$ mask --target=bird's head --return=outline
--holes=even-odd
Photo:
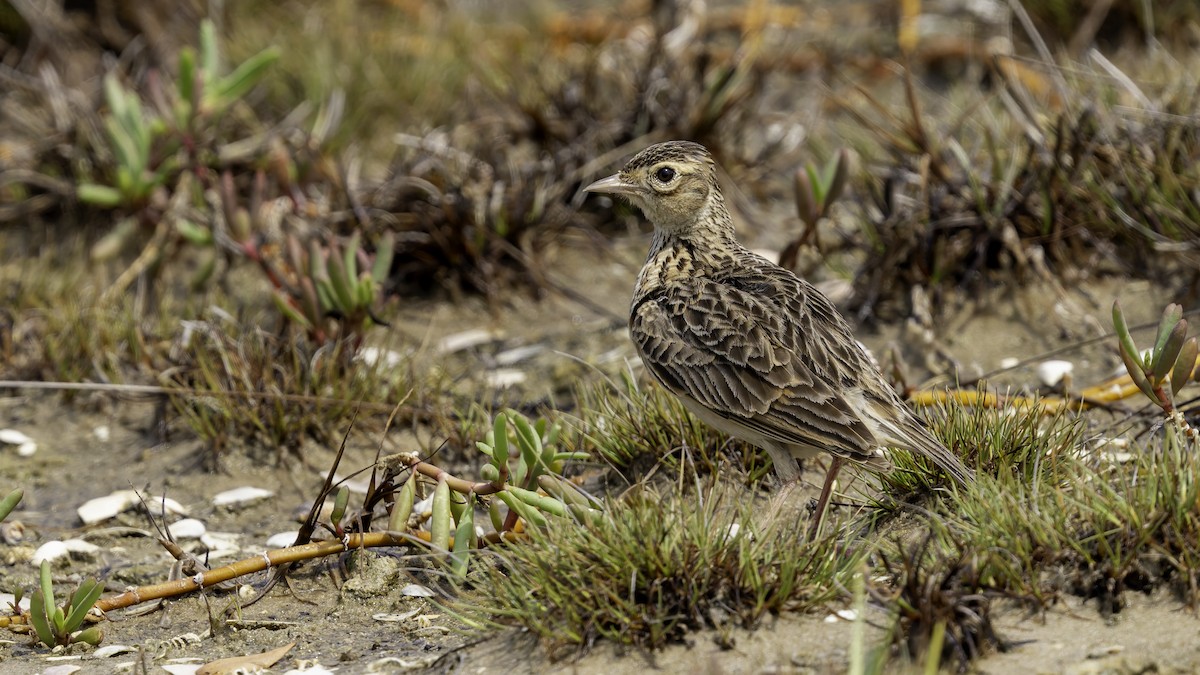
[[[670,234],[686,236],[694,229],[712,223],[714,216],[727,221],[716,177],[715,163],[709,152],[701,144],[685,141],[670,141],[648,147],[633,157],[619,173],[597,181],[587,186],[584,191],[622,195],[643,211],[648,220],[658,229]]]

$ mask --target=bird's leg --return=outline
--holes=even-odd
[[[815,540],[818,534],[825,510],[831,495],[833,483],[845,460],[841,457],[834,455],[832,459],[820,494],[808,532],[809,541]]]

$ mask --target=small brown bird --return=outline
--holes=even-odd
[[[796,461],[826,452],[833,455],[809,533],[817,533],[836,476],[846,459],[887,467],[878,450],[896,446],[928,457],[959,482],[970,480],[971,472],[926,430],[884,379],[874,361],[852,335],[848,324],[824,294],[795,274],[744,248],[735,238],[733,223],[717,181],[715,161],[704,147],[693,142],[673,141],[650,146],[633,157],[619,173],[590,184],[585,191],[619,194],[640,208],[654,227],[653,244],[637,280],[630,315],[630,333],[645,367],[693,413],[713,427],[767,450],[782,481],[798,477]]]

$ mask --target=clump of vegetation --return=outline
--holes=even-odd
[[[989,589],[980,576],[978,557],[964,549],[944,553],[932,543],[928,535],[919,545],[906,548],[897,542],[898,553],[880,553],[884,576],[889,585],[874,583],[871,592],[874,600],[892,609],[896,616],[891,637],[903,653],[915,658],[925,654],[926,664],[938,665],[954,662],[960,672],[965,671],[969,663],[993,649],[1007,650],[1008,644],[997,632],[991,618],[991,600],[998,594]]]
[[[1182,318],[1182,306],[1175,304],[1167,305],[1160,321],[1153,349],[1143,353],[1138,350],[1118,301],[1113,304],[1113,321],[1119,342],[1119,352],[1129,375],[1140,390],[1170,418],[1183,421],[1176,411],[1175,399],[1183,387],[1194,378],[1197,363],[1198,349],[1196,337],[1187,338],[1187,321]]]
[[[1040,405],[1003,409],[945,407],[932,419],[936,434],[960,455],[974,456],[978,478],[926,507],[930,536],[917,548],[896,541],[881,548],[890,582],[872,591],[877,600],[893,608],[900,620],[895,638],[917,655],[926,645],[961,663],[980,654],[987,645],[1004,647],[988,617],[991,598],[1008,597],[1042,609],[1065,593],[1095,601],[1102,614],[1118,613],[1125,605],[1125,593],[1167,587],[1190,605],[1200,601],[1196,591],[1200,570],[1200,520],[1194,506],[1200,498],[1200,455],[1196,451],[1196,435],[1172,404],[1175,394],[1192,376],[1197,356],[1177,306],[1168,306],[1159,325],[1155,348],[1144,353],[1137,351],[1118,305],[1113,318],[1130,373],[1148,398],[1172,423],[1146,418],[1145,425],[1158,428],[1154,436],[1122,453],[1112,452],[1112,441],[1084,441],[1084,423],[1061,408],[1049,416]],[[901,505],[935,489],[932,469],[905,455],[896,455],[897,470],[881,477],[884,494],[873,517],[894,513]]]
[[[61,606],[56,605],[49,562],[42,561],[39,571],[39,587],[31,596],[28,620],[37,638],[47,647],[67,646],[75,642],[97,645],[103,639],[103,631],[95,626],[84,629],[83,625],[103,590],[103,585],[93,579],[85,579]],[[19,595],[13,605],[20,605]]]
[[[324,247],[314,238],[307,252],[294,235],[286,237],[286,268],[278,271],[264,258],[257,259],[275,288],[273,299],[284,316],[305,332],[311,343],[321,345],[345,339],[350,343],[349,355],[357,354],[366,330],[373,324],[387,324],[374,315],[380,294],[380,280],[388,277],[394,252],[394,237],[389,233],[383,234],[372,257],[360,248],[360,233],[355,231],[343,250],[335,240]]]
[[[252,326],[231,325],[219,320],[191,322],[173,349],[172,364],[159,381],[167,387],[168,398],[185,423],[217,453],[233,445],[296,451],[308,437],[328,446],[358,413],[365,428],[377,430],[399,402],[407,402],[399,411],[399,422],[422,417],[428,388],[409,360],[383,348],[371,359],[364,359],[351,340],[314,344],[298,336],[276,336]]]
[[[688,412],[675,396],[658,386],[640,384],[632,372],[622,371],[619,382],[607,380],[578,389],[577,445],[592,451],[619,471],[636,476],[645,475],[652,467],[662,464],[680,471],[693,470],[703,474],[715,475],[732,465],[746,472],[750,480],[757,480],[769,474],[771,466],[768,455],[756,447],[725,435],[705,424]]]
[[[261,439],[276,448],[295,448],[308,435],[327,440],[357,406],[390,408],[413,390],[414,378],[397,352],[366,365],[359,356],[368,329],[376,324],[392,262],[394,237],[386,232],[375,238],[373,252],[361,246],[363,224],[349,204],[337,212],[347,189],[322,148],[340,119],[337,100],[318,110],[309,128],[301,125],[311,109],[307,105],[280,121],[259,120],[247,99],[280,53],[274,48],[264,49],[227,71],[212,21],[200,25],[198,48],[180,48],[173,73],[164,67],[127,80],[114,70],[104,77],[104,108],[95,118],[104,134],[84,135],[68,167],[76,183],[73,194],[102,232],[89,251],[94,262],[120,259],[127,263],[113,281],[72,277],[79,288],[64,289],[40,268],[24,276],[13,289],[13,338],[34,349],[5,359],[5,370],[20,377],[70,382],[139,382],[158,385],[193,428],[219,450],[232,438]],[[236,296],[224,274],[248,258],[267,279],[260,292]],[[270,298],[279,314],[280,333],[274,336],[221,310],[232,300],[235,314],[270,308]],[[347,238],[314,224],[340,222],[348,212],[357,227]],[[204,305],[214,321],[178,320],[196,315]],[[54,170],[52,158],[45,158],[44,170]],[[193,293],[211,291],[202,301]],[[286,335],[288,324],[299,333]]]
[[[400,232],[395,280],[403,288],[427,289],[436,284],[497,297],[497,290],[519,285],[539,291],[554,290],[538,259],[568,227],[587,231],[611,219],[611,212],[596,214],[576,199],[579,186],[641,145],[663,138],[687,138],[704,141],[728,163],[764,164],[780,147],[766,143],[755,158],[741,157],[739,139],[754,127],[755,105],[765,98],[762,73],[754,67],[763,26],[746,28],[742,47],[733,51],[717,48],[709,39],[681,40],[700,18],[689,13],[703,9],[694,5],[657,13],[649,36],[624,36],[599,46],[576,43],[558,51],[556,59],[543,58],[550,44],[534,49],[525,33],[511,42],[504,34],[470,44],[468,60],[481,87],[466,89],[465,119],[457,119],[453,128],[422,135],[399,135],[390,178],[373,189],[365,201],[381,221]]]
[[[874,252],[857,278],[853,306],[861,319],[888,317],[887,303],[902,298],[914,284],[927,287],[939,298],[952,288],[980,289],[999,279],[1044,279],[1050,274],[1157,274],[1163,283],[1194,283],[1179,265],[1189,260],[1189,243],[1200,230],[1200,204],[1195,198],[1200,176],[1192,159],[1200,149],[1185,112],[1194,108],[1194,96],[1165,87],[1151,114],[1120,114],[1110,106],[1053,104],[1033,95],[1019,78],[997,68],[1001,92],[972,94],[955,119],[943,122],[927,112],[911,73],[905,73],[905,107],[899,113],[862,88],[858,104],[842,98],[842,107],[858,127],[873,136],[859,152],[866,156],[888,156],[892,160],[866,177],[871,204],[866,210],[865,245]],[[1055,91],[1059,99],[1105,101],[1125,95],[1146,100],[1144,93],[1119,91],[1110,85],[1075,82],[1069,90]],[[1002,140],[1016,136],[1024,140],[1016,144]]]
[[[846,583],[860,561],[857,555],[838,553],[831,538],[808,543],[802,525],[791,516],[768,512],[758,504],[719,485],[694,494],[661,493],[650,487],[635,487],[620,499],[608,501],[604,514],[576,527],[540,529],[529,533],[529,540],[505,550],[500,562],[459,605],[468,623],[482,629],[514,624],[532,631],[557,655],[583,650],[600,638],[654,649],[683,637],[687,631],[709,626],[721,630],[752,626],[768,613],[817,607],[836,595],[838,586]]]
[[[799,217],[804,228],[800,235],[792,240],[782,251],[778,262],[781,267],[794,270],[801,249],[810,244],[821,251],[817,227],[819,222],[827,216],[831,207],[841,195],[846,185],[850,169],[851,157],[845,148],[836,153],[819,169],[810,162],[795,173],[793,191]]]
[[[562,475],[566,463],[587,458],[588,454],[563,450],[557,446],[561,428],[559,423],[540,418],[532,422],[515,410],[497,413],[484,439],[476,443],[476,449],[487,458],[479,471],[480,481],[464,480],[424,461],[412,452],[384,458],[380,493],[391,500],[388,530],[394,532],[416,532],[435,552],[448,553],[450,569],[458,579],[466,578],[471,550],[514,540],[533,530],[550,528],[553,519],[568,519],[561,522],[587,522],[599,516],[600,502],[582,492]],[[414,502],[422,499],[418,492],[418,475],[435,481],[427,512],[414,512]],[[477,508],[486,510],[493,530],[481,537],[476,535],[475,512]],[[398,478],[408,473],[400,488],[395,487]],[[417,531],[427,525],[423,533]]]

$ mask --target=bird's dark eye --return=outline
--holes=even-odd
[[[668,165],[660,168],[655,172],[655,176],[660,183],[668,183],[676,177],[676,171]]]

